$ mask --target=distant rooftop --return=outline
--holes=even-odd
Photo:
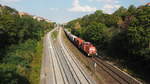
[[[150,3],[145,4],[149,6],[150,6]]]
[[[19,12],[19,15],[21,16],[30,15],[28,13],[24,12]]]

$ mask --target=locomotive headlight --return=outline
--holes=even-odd
[[[90,51],[95,51],[95,48],[90,48]]]

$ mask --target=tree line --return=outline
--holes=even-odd
[[[109,57],[109,59],[114,59],[118,61],[124,67],[132,71],[132,75],[135,75],[149,82],[150,74],[150,25],[150,6],[146,5],[136,7],[132,5],[128,8],[120,7],[120,8],[116,10],[113,14],[107,14],[100,10],[98,10],[94,13],[74,20],[69,22],[68,23],[68,24],[64,26],[69,29],[72,33],[86,40],[91,42],[96,46],[99,51],[100,54],[105,54],[105,57]]]
[[[36,84],[39,82],[40,74],[39,76],[40,70],[40,62],[42,54],[42,38],[46,32],[51,30],[54,26],[54,22],[39,21],[35,19],[32,18],[34,17],[30,15],[26,15],[20,16],[18,11],[14,9],[7,6],[4,6],[0,5],[0,80],[0,84]]]

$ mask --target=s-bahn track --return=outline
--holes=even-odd
[[[52,51],[52,45],[51,41],[52,39],[48,37],[52,35],[50,34],[55,31],[56,30],[50,32],[50,33],[49,32],[47,37],[49,41],[46,42],[50,42],[46,44],[50,44],[46,46],[50,46],[48,48],[50,49],[47,49],[49,54],[51,55],[49,55],[50,57],[50,62],[51,60],[50,64],[52,67],[51,66],[52,72],[53,72],[51,78],[52,76],[53,81],[52,82],[53,84],[57,84],[56,73],[55,68],[53,67],[55,67],[53,58],[54,54],[54,51]]]
[[[52,49],[55,54],[56,55],[52,55],[54,56],[50,59],[54,60],[55,58],[55,65],[57,61],[58,66],[57,69],[58,69],[60,73],[59,72],[60,75],[61,76],[57,76],[58,77],[60,77],[58,81],[56,77],[56,75],[57,74],[55,74],[55,78],[56,84],[60,84],[57,82],[60,81],[60,78],[62,79],[61,82],[61,84],[77,84],[77,83],[73,77],[72,73],[71,72],[69,67],[68,69],[68,64],[67,64],[65,59],[64,61],[64,56],[61,52],[63,51],[59,49],[61,49],[61,47],[58,42],[51,39],[50,41],[52,41],[49,43],[53,43],[51,46]],[[54,70],[54,72],[55,73],[59,73],[57,72],[55,72],[56,70]],[[56,69],[55,68],[56,66],[52,68]],[[59,48],[58,46],[59,44]],[[54,43],[55,42],[57,43]]]
[[[57,44],[59,43],[55,41],[54,46],[53,48],[56,54],[57,54],[56,59],[57,57],[57,61],[59,64],[59,66],[61,70],[61,73],[63,77],[64,84],[70,83],[69,84],[71,83],[74,84],[78,83],[74,80],[76,79],[74,78],[72,73],[71,72],[69,65],[67,62],[68,61],[64,58],[64,54],[63,54],[59,44]]]
[[[65,77],[63,78],[67,77],[66,78],[69,84],[72,83],[70,84],[75,84],[79,83],[77,84],[81,83],[79,79],[76,75],[75,71],[72,66],[68,60],[65,56],[65,54],[64,54],[60,45],[58,42],[59,41],[55,41],[54,45],[55,47],[54,48],[57,54],[57,58],[58,58],[60,62],[60,67],[61,65],[63,72],[64,70]],[[75,74],[76,77],[75,78],[73,74]]]

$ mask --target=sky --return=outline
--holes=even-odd
[[[138,6],[143,5],[149,2],[150,2],[149,0],[0,0],[0,4],[9,6],[16,9],[17,10],[22,12],[26,12],[32,15],[40,16],[50,20],[54,22],[61,23],[65,23],[71,20],[82,17],[82,16],[93,13],[97,10],[103,10],[104,13],[108,13],[110,14],[114,12],[116,10],[121,6],[128,7],[131,5],[133,5]]]

